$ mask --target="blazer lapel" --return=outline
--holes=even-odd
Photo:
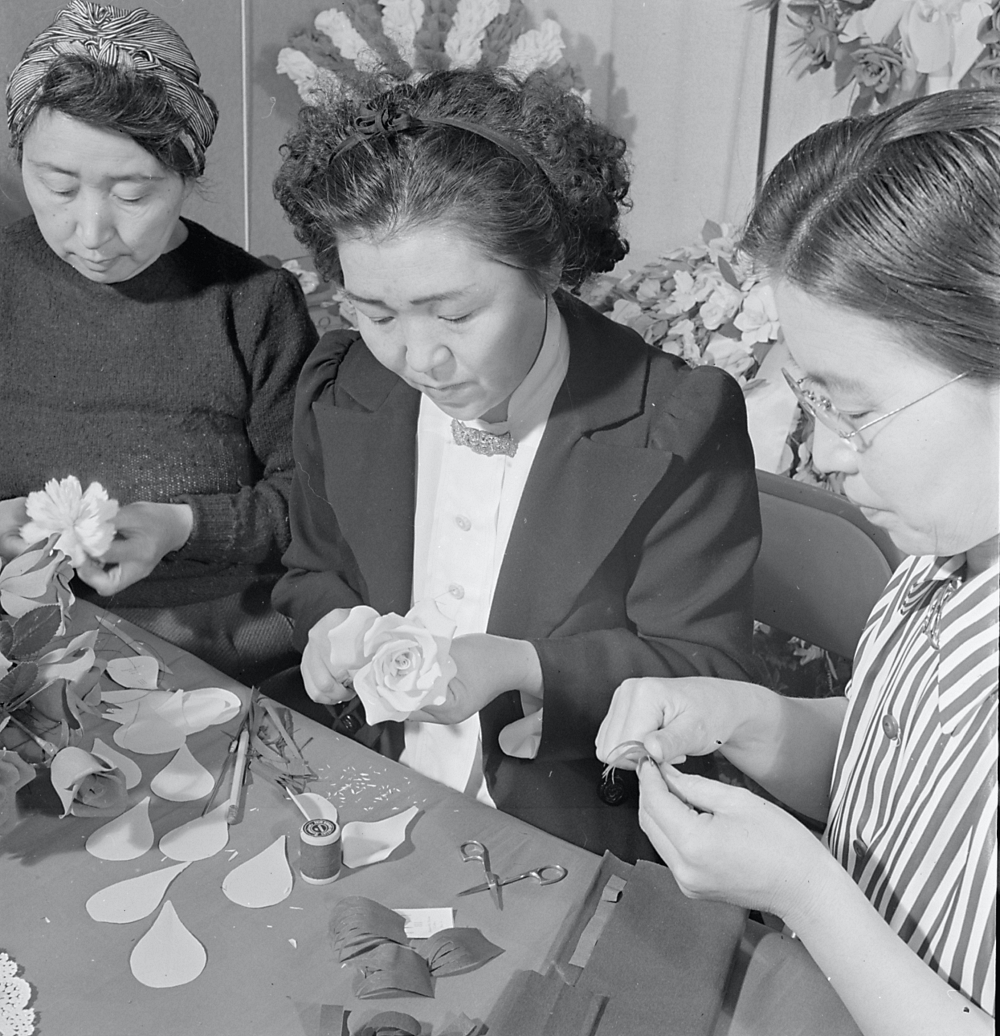
[[[415,433],[420,394],[381,366],[361,342],[352,349],[337,377],[333,406],[321,399],[313,407],[323,440],[331,445],[324,458],[328,498],[336,501],[335,510],[342,534],[349,544],[367,588],[367,599],[378,612],[406,613],[411,603],[415,505]]]
[[[574,302],[562,306],[572,349],[566,378],[556,398],[520,504],[497,585],[489,625],[489,633],[520,638],[544,636],[553,631],[620,538],[644,501],[663,477],[672,459],[668,451],[648,448],[645,392],[649,361],[645,352],[630,343],[614,344],[600,341]]]

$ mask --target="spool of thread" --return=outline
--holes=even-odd
[[[339,874],[342,860],[340,832],[339,824],[329,819],[310,819],[303,824],[300,831],[300,848],[299,869],[300,875],[304,881],[314,884],[326,884],[335,880]]]

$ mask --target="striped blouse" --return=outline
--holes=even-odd
[[[826,843],[886,921],[931,968],[991,1015],[995,1009],[996,924],[998,629],[1000,564],[972,579],[964,579],[964,558],[915,557],[898,568],[872,613],[860,643],[834,770]]]

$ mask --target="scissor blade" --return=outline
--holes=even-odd
[[[496,907],[501,912],[503,908],[502,901],[501,885],[495,873],[487,871],[487,882],[491,896]]]

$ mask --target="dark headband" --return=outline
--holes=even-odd
[[[420,117],[405,113],[393,112],[387,104],[377,108],[363,106],[353,122],[353,131],[342,143],[330,159],[331,163],[360,142],[379,137],[391,138],[404,133],[421,133],[434,126],[448,126],[459,129],[488,140],[520,161],[529,172],[540,171],[539,163],[531,154],[509,137],[480,124],[449,116]]]

